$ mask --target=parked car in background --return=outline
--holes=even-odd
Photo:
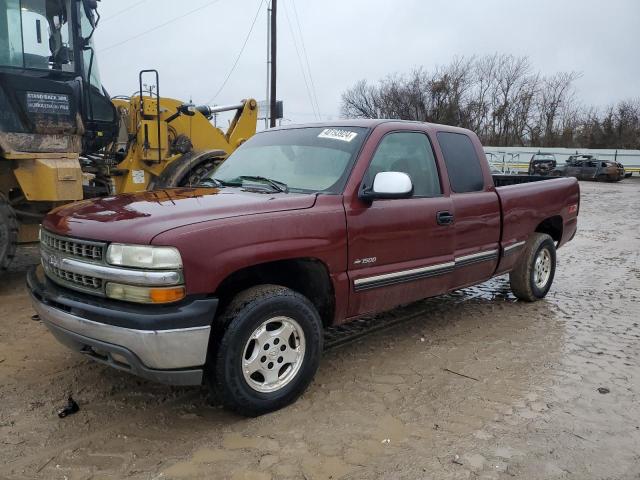
[[[616,182],[625,178],[625,172],[623,164],[612,161],[599,160],[594,155],[571,155],[564,166],[556,168],[553,174],[574,177],[580,180],[590,180]]]
[[[553,154],[547,153],[542,153],[538,152],[532,156],[529,164],[528,175],[539,175],[546,176],[552,174],[556,170],[557,164],[556,158]]]

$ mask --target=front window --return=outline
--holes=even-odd
[[[369,166],[367,174],[367,185],[372,185],[376,174],[381,172],[396,171],[408,174],[412,181],[414,189],[413,193],[414,197],[432,197],[442,194],[434,152],[428,138],[424,133],[412,132],[394,132],[385,136],[378,146]]]
[[[368,132],[367,128],[353,127],[309,127],[304,128],[268,131],[255,135],[235,151],[211,176],[217,181],[232,185],[244,185],[257,182],[256,177],[262,177],[285,185],[289,191],[306,193],[315,192],[340,193],[350,172],[354,160]]]
[[[74,72],[73,53],[73,40],[71,20],[71,0],[5,0],[6,9],[0,12],[0,66],[65,71]]]

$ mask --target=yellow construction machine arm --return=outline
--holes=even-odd
[[[158,110],[156,98],[145,96],[136,96],[128,100],[114,99],[113,102],[120,114],[122,135],[118,145],[125,149],[125,156],[114,171],[113,179],[116,193],[143,191],[152,188],[178,186],[185,184],[187,178],[190,184],[194,178],[192,170],[203,170],[203,163],[207,162],[209,170],[222,161],[240,145],[255,133],[257,124],[257,102],[253,99],[247,99],[237,104],[224,107],[203,105],[195,107],[174,99],[160,97]],[[215,113],[237,110],[226,134],[209,121]]]

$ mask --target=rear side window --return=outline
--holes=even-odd
[[[484,190],[484,179],[481,167],[472,142],[468,136],[463,134],[444,132],[438,132],[437,137],[442,150],[449,177],[452,190],[457,193],[480,191]]]

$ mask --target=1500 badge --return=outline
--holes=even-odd
[[[354,260],[354,264],[358,265],[361,264],[372,264],[376,262],[377,261],[377,257],[370,257],[366,258],[358,259]]]

